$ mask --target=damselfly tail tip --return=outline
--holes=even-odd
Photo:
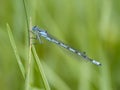
[[[95,60],[93,60],[92,63],[98,66],[99,66],[103,65],[99,62]]]

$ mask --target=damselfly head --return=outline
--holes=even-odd
[[[32,29],[32,31],[38,31],[40,29],[36,26],[33,26]]]
[[[36,26],[33,26],[32,30],[34,34],[35,33],[37,35],[45,37],[47,36],[47,31],[43,30]]]

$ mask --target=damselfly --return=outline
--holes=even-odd
[[[77,50],[71,47],[66,44],[65,44],[62,42],[54,38],[49,34],[48,33],[48,32],[44,30],[39,28],[40,27],[34,26],[32,29],[32,31],[36,36],[39,41],[40,42],[41,42],[40,37],[44,37],[45,39],[58,45],[76,54],[82,57],[86,60],[89,61],[94,64],[98,66],[101,66],[101,63],[95,60],[88,57],[84,52],[80,52]]]

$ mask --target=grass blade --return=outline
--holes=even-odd
[[[17,62],[19,66],[21,72],[24,78],[25,78],[25,71],[24,67],[22,63],[19,55],[17,49],[14,38],[13,37],[9,24],[7,24],[7,29],[10,41],[12,47],[15,55],[16,57]]]
[[[33,45],[32,48],[33,54],[35,58],[37,64],[42,77],[45,88],[45,90],[50,90],[50,87],[46,78],[43,68],[38,56],[37,55],[36,51]]]

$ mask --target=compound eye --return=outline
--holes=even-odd
[[[37,26],[33,26],[32,30],[35,30],[33,31],[38,30],[38,27]]]

